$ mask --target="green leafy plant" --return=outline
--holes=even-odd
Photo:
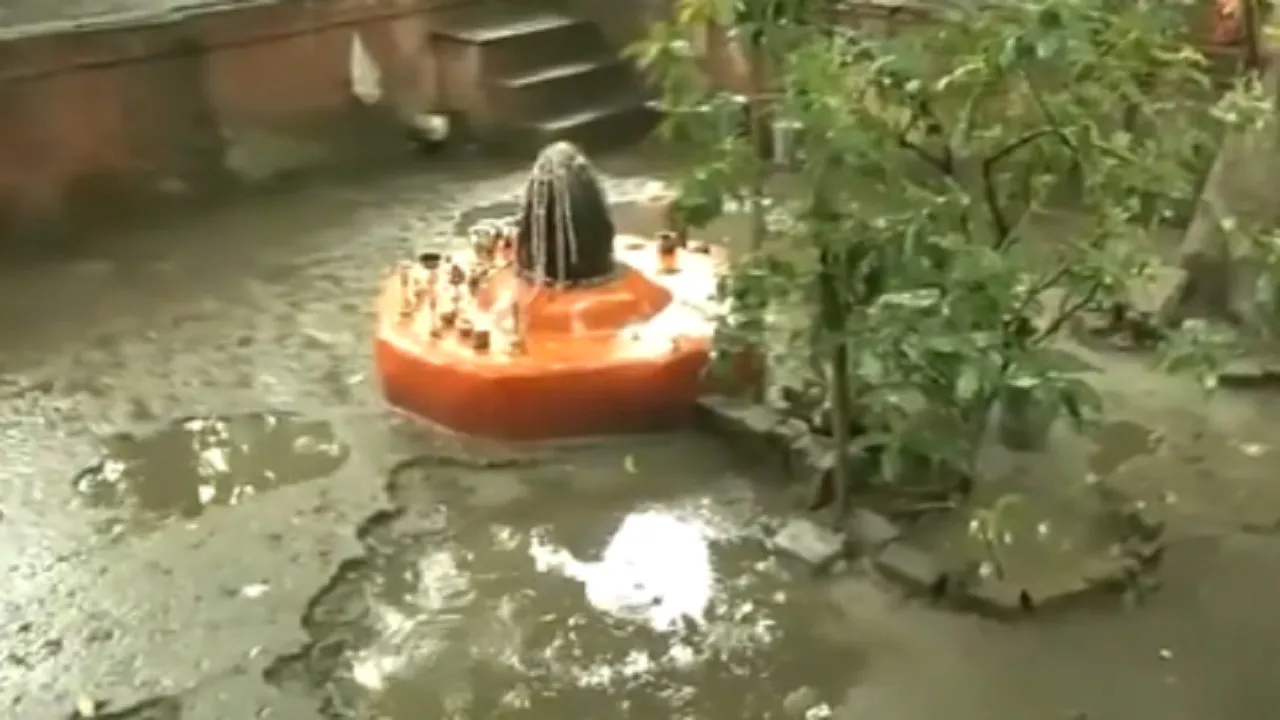
[[[991,570],[996,578],[1003,579],[1008,574],[1002,548],[1005,544],[1003,536],[1007,531],[1008,515],[1022,503],[1020,495],[1002,495],[991,506],[974,510],[967,529],[969,536],[981,545]]]
[[[786,220],[737,258],[728,284],[724,339],[774,350],[775,365],[802,355],[828,396],[833,434],[842,446],[857,432],[878,441],[859,445],[878,468],[873,477],[855,479],[845,453],[837,473],[840,506],[851,483],[943,483],[971,477],[994,410],[1015,416],[1035,411],[1087,424],[1101,413],[1101,399],[1084,378],[1061,365],[1055,343],[1060,331],[1082,312],[1123,300],[1154,263],[1151,228],[1194,195],[1211,109],[1202,99],[1208,83],[1204,58],[1185,43],[1185,8],[1151,1],[1055,0],[941,10],[931,22],[876,36],[830,25],[806,3],[782,9],[788,21],[752,34],[752,64],[760,79],[752,105],[799,124],[795,168],[761,183],[758,133],[726,134],[722,110],[733,105],[713,85],[689,83],[697,57],[653,49],[656,38],[683,44],[714,12],[690,9],[708,0],[680,0],[676,19],[655,31],[639,50],[670,106],[716,108],[717,112],[670,112],[664,130],[690,158],[689,196],[764,197]]]

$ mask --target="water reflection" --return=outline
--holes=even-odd
[[[659,631],[680,629],[682,621],[702,623],[711,600],[714,580],[708,529],[692,521],[656,511],[646,511],[628,514],[596,562],[580,561],[565,549],[552,547],[536,536],[528,548],[539,572],[555,571],[584,584],[586,598],[596,609],[619,618],[642,622]]]
[[[152,517],[194,517],[211,505],[234,505],[272,488],[325,476],[337,470],[348,457],[348,448],[336,438],[330,425],[289,413],[255,413],[242,415],[183,418],[146,435],[122,434],[106,439],[104,457],[75,476],[75,489],[91,504],[103,507],[130,507]]]
[[[483,536],[432,537],[384,588],[411,576],[417,585],[398,594],[372,590],[370,604],[378,638],[351,654],[344,703],[368,715],[391,719],[512,717],[555,720],[577,715],[599,720],[615,718],[683,718],[738,720],[801,716],[821,717],[851,677],[850,651],[815,637],[814,608],[790,603],[784,573],[763,555],[759,544],[714,516],[715,504],[700,500],[674,506],[641,509],[618,518],[613,534],[598,539],[598,550],[577,558],[559,542],[563,527],[487,527]],[[804,708],[784,710],[784,699],[807,686],[813,698]],[[824,654],[822,664],[811,663],[814,651]]]

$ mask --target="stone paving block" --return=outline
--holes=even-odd
[[[1268,361],[1251,358],[1238,358],[1230,361],[1219,371],[1218,380],[1220,386],[1230,388],[1248,389],[1274,387],[1280,384],[1280,368]]]
[[[730,398],[719,395],[705,395],[699,398],[695,406],[695,423],[699,428],[709,432],[718,433],[727,432],[732,424],[732,420],[740,403]]]
[[[956,609],[997,620],[1014,620],[1023,617],[1037,609],[1037,604],[1030,594],[1013,584],[992,578],[976,578],[956,594],[953,600]]]
[[[1033,613],[1046,613],[1068,610],[1094,600],[1123,596],[1138,569],[1137,560],[1126,556],[1097,556],[1084,562],[1077,577],[1069,577],[1035,588],[1027,588],[1016,582],[996,577],[973,576],[951,594],[951,602],[957,609],[994,619],[1006,621],[1015,620]]]
[[[1105,590],[1122,590],[1135,575],[1141,571],[1142,567],[1140,559],[1128,555],[1121,554],[1117,555],[1101,555],[1090,558],[1083,562],[1079,571],[1081,584],[1093,588]]]
[[[881,549],[873,561],[873,567],[887,579],[914,593],[926,594],[935,597],[943,595],[948,591],[949,577],[942,565],[932,554],[911,546],[901,541],[895,541]]]
[[[863,551],[875,551],[898,539],[902,533],[901,528],[891,519],[876,511],[864,508],[855,508],[852,512],[848,522],[851,537]]]
[[[782,423],[782,418],[774,411],[765,406],[718,395],[708,395],[699,399],[696,410],[696,418],[701,426],[708,431],[727,435],[734,439],[743,439],[748,438],[763,439],[777,426]]]
[[[773,550],[803,563],[811,570],[816,573],[827,571],[839,560],[846,556],[846,538],[843,534],[823,526],[807,518],[793,518],[785,524],[769,543]]]
[[[780,417],[780,421],[768,432],[770,441],[776,448],[786,451],[810,433],[808,426],[803,421],[793,418]]]
[[[832,473],[836,463],[836,453],[833,441],[828,437],[812,434],[807,434],[798,438],[787,451],[787,466],[791,471],[795,480],[808,481]]]
[[[737,414],[737,420],[742,431],[755,439],[768,439],[772,433],[783,421],[783,417],[767,406],[756,404],[751,404]]]
[[[742,453],[751,460],[760,462],[791,480],[796,479],[788,464],[790,459],[787,449],[779,445],[778,436],[779,428],[784,424],[785,418],[767,406],[714,395],[701,398],[698,403],[696,418],[699,427],[725,440],[733,449]]]

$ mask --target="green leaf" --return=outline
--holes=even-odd
[[[1120,298],[1157,258],[1147,231],[1186,198],[1194,198],[1225,121],[1247,127],[1270,116],[1257,79],[1241,80],[1213,107],[1202,100],[1208,79],[1204,57],[1188,42],[1182,4],[1119,3],[1114,0],[1056,0],[1002,5],[999,12],[965,12],[962,21],[903,28],[886,37],[866,38],[819,23],[749,21],[768,30],[745,57],[756,75],[765,69],[775,98],[761,99],[766,116],[798,122],[801,163],[762,182],[762,159],[751,141],[736,133],[726,93],[713,87],[691,53],[679,51],[708,17],[724,14],[724,0],[679,0],[678,23],[656,26],[635,52],[646,60],[667,112],[665,125],[688,172],[676,210],[695,228],[724,214],[727,227],[754,225],[750,212],[725,209],[726,200],[765,197],[786,222],[767,222],[768,256],[733,253],[728,271],[733,304],[719,328],[770,346],[770,355],[794,358],[796,367],[826,365],[833,346],[846,344],[860,421],[885,434],[885,477],[915,482],[921,458],[956,468],[970,463],[980,441],[972,427],[990,401],[1047,409],[1086,425],[1102,415],[1102,400],[1087,382],[1089,366],[1054,355],[1052,343],[1016,326],[1053,317],[1061,300]],[[1201,382],[1213,382],[1221,365],[1225,338],[1204,326],[1167,341],[1170,361]],[[1280,278],[1280,241],[1253,249],[1268,278]],[[1056,204],[1072,207],[1071,223],[1024,222]],[[1257,233],[1242,216],[1233,234],[1246,243]],[[796,0],[782,0],[789,20],[809,12]]]
[[[1064,24],[1064,19],[1060,9],[1052,6],[1047,6],[1040,9],[1038,16],[1038,24],[1042,29],[1051,30],[1056,30],[1062,28]]]
[[[1010,377],[1005,381],[1008,387],[1020,390],[1029,390],[1037,388],[1041,386],[1043,382],[1043,378],[1037,376],[1025,374],[1018,374]]]
[[[962,403],[966,403],[976,398],[980,392],[982,387],[981,371],[975,365],[966,365],[961,370],[956,386],[956,397]]]

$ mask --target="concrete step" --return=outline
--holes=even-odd
[[[592,23],[556,11],[526,6],[512,7],[504,2],[464,10],[445,19],[434,33],[457,42],[480,46],[481,61],[485,74],[494,77],[509,77],[531,67],[550,66],[612,53],[607,40],[598,27]]]
[[[434,33],[466,43],[481,44],[498,41],[520,35],[542,32],[577,23],[577,19],[556,9],[535,5],[530,2],[470,2],[444,13],[440,17]]]
[[[489,77],[508,77],[519,74],[528,68],[556,66],[615,53],[598,26],[582,20],[571,25],[558,26],[534,33],[511,36],[501,41],[484,45],[483,63]]]
[[[577,107],[596,99],[614,95],[623,89],[639,89],[640,81],[628,63],[611,54],[602,54],[597,56],[529,68],[517,74],[496,78],[492,83],[494,106],[505,116],[521,118],[542,118]]]
[[[541,118],[525,124],[525,134],[539,146],[558,140],[569,140],[588,150],[608,149],[638,143],[651,133],[660,118],[660,114],[653,109],[644,93],[638,90],[621,90],[596,101],[582,104],[574,109]]]

